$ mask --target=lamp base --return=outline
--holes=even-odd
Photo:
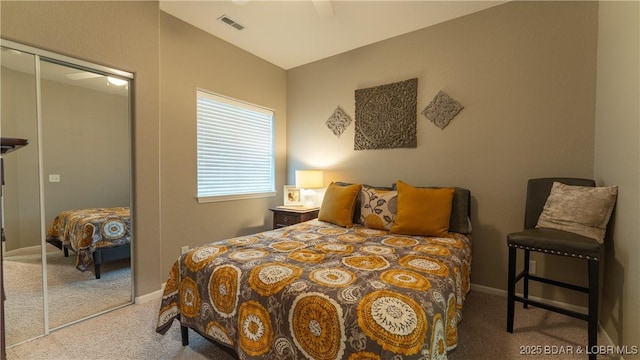
[[[318,196],[317,192],[313,189],[301,189],[301,199],[304,206],[310,208],[315,208],[321,206],[318,202]]]

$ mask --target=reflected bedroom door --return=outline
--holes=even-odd
[[[129,80],[111,77],[85,68],[77,68],[44,59],[40,61],[41,85],[45,223],[48,229],[63,212],[73,210],[130,208],[131,196],[131,154]],[[85,220],[83,238],[72,239],[79,234],[69,234],[68,243],[52,242],[48,232],[46,244],[47,262],[47,287],[49,314],[49,328],[54,329],[118,307],[132,302],[132,273],[129,253],[113,261],[106,261],[100,264],[100,279],[96,275],[94,250],[114,245],[113,235],[131,228],[131,222],[109,222],[92,213],[93,221]]]

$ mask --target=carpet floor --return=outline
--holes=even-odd
[[[90,270],[82,272],[75,268],[76,257],[72,251],[69,257],[64,257],[63,252],[47,243],[47,273],[49,324],[50,330],[127,303],[131,301],[131,271],[129,258],[107,263],[101,265],[101,279],[95,279],[95,273]],[[44,332],[44,304],[43,306],[41,251],[39,246],[17,250],[7,254],[3,263],[5,295],[5,323],[7,344],[14,344],[35,337]]]
[[[32,360],[43,359],[156,359],[233,360],[234,358],[218,347],[190,330],[190,346],[182,347],[179,324],[175,323],[164,336],[154,332],[160,300],[156,299],[145,303],[128,306],[56,331],[47,336],[11,348],[7,350],[9,360],[26,359]],[[573,359],[587,360],[587,355],[577,355],[578,348],[584,350],[587,339],[586,322],[536,308],[524,309],[517,304],[516,308],[514,334],[506,333],[506,297],[474,291],[469,294],[463,310],[463,319],[459,327],[459,346],[449,354],[449,360],[488,359],[552,359],[556,360]],[[601,354],[597,359],[618,359],[614,354]],[[637,359],[639,357],[626,355],[624,360]],[[534,356],[531,351],[538,351],[538,346],[541,353]],[[600,335],[598,344],[606,344]],[[566,354],[571,348],[572,354]]]

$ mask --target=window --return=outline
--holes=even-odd
[[[207,202],[258,197],[275,196],[273,140],[273,111],[233,99],[198,90],[197,97],[197,193],[198,202]]]

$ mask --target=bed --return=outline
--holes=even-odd
[[[86,271],[93,263],[96,279],[100,279],[100,265],[105,262],[118,260],[130,257],[131,229],[130,207],[112,207],[110,208],[94,208],[63,211],[54,218],[48,230],[46,241],[64,251],[64,256],[68,256],[69,249],[76,253],[76,268],[81,271]]]
[[[444,359],[458,344],[457,326],[466,295],[470,287],[471,256],[470,213],[470,191],[460,188],[447,188],[454,194],[442,203],[450,202],[444,232],[434,236],[404,234],[395,227],[409,201],[403,188],[380,188],[351,184],[332,183],[327,190],[317,219],[282,228],[201,245],[180,256],[171,269],[164,291],[158,315],[157,332],[164,334],[177,318],[180,322],[183,344],[188,345],[188,329],[192,329],[206,338],[221,345],[240,359],[334,359],[356,360],[393,359]],[[331,191],[333,185],[343,188],[359,186],[353,205],[333,207],[326,202],[340,202],[344,191],[335,196]]]

